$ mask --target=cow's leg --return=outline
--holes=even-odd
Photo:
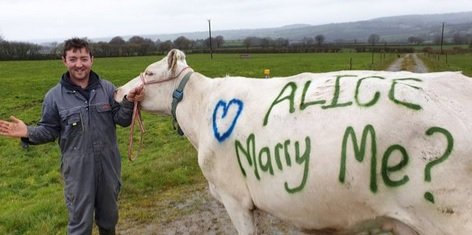
[[[225,208],[229,215],[233,224],[237,230],[240,235],[249,235],[256,234],[256,229],[255,229],[253,213],[252,208],[248,208],[248,206],[243,204],[241,199],[237,199],[223,192],[217,192],[220,197],[221,201],[225,207]]]
[[[215,186],[213,186],[215,185],[209,182],[208,185],[209,183],[209,190],[211,195],[221,203],[223,203],[221,198],[217,191]]]
[[[215,151],[210,147],[200,146],[198,156],[198,162],[203,174],[209,183],[210,193],[223,204],[232,222],[239,234],[246,235],[255,234],[255,228],[252,209],[255,207],[249,192],[239,170],[238,166],[230,164],[229,165],[227,160],[221,157],[215,158]]]

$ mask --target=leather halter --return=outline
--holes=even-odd
[[[128,159],[133,162],[137,157],[142,147],[143,140],[143,136],[145,132],[138,100],[134,102],[132,121],[130,127],[129,141],[128,152]],[[183,135],[183,132],[178,124],[176,116],[176,109],[177,105],[183,98],[183,91],[188,80],[193,72],[189,71],[184,77],[181,81],[177,89],[175,89],[172,96],[173,98],[171,111],[173,119],[173,125],[179,135]],[[185,67],[176,75],[163,80],[158,80],[146,81],[144,77],[144,73],[140,73],[140,79],[143,85],[157,84],[169,81],[178,78],[186,70],[190,67]],[[141,133],[140,140],[140,144],[136,156],[134,157],[132,149],[134,132],[134,126],[137,119]]]

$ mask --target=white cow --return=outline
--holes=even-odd
[[[141,105],[143,109],[155,113],[172,114],[173,92],[180,87],[184,98],[176,106],[175,118],[186,136],[198,152],[198,163],[209,184],[212,195],[223,203],[239,234],[256,234],[252,211],[257,208],[306,230],[320,231],[326,234],[351,234],[357,231],[367,222],[374,222],[396,234],[413,234],[434,235],[453,234],[472,235],[472,80],[458,72],[447,72],[418,74],[407,72],[363,71],[343,71],[324,73],[304,73],[286,78],[252,79],[240,77],[209,78],[188,68],[184,53],[173,49],[165,58],[148,66],[142,75],[133,79],[117,91],[118,102],[131,88],[146,83],[146,96]]]

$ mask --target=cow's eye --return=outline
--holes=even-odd
[[[147,76],[153,76],[154,74],[154,73],[150,71],[146,71],[145,74]]]

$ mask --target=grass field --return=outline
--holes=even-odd
[[[128,162],[126,155],[128,129],[117,127],[120,149],[123,155],[122,190],[120,197],[120,227],[123,223],[144,224],[159,217],[160,204],[155,201],[164,201],[170,198],[176,199],[183,198],[188,189],[203,184],[204,180],[197,165],[196,152],[186,139],[175,134],[169,117],[154,116],[143,114],[147,131],[145,137],[144,148],[135,162]],[[53,143],[22,149],[17,139],[0,138],[0,234],[64,234],[67,223],[67,214],[63,199],[63,181],[59,173],[60,157],[57,144]],[[267,68],[271,70],[271,76],[285,76],[305,72],[319,72],[349,69],[352,58],[352,69],[385,69],[396,57],[392,55],[382,59],[380,55],[374,55],[375,65],[371,66],[371,54],[342,53],[338,54],[255,54],[247,59],[241,59],[238,54],[215,54],[212,61],[208,55],[189,55],[187,61],[194,70],[211,77],[219,77],[229,75],[263,78],[263,69]],[[0,106],[0,119],[6,119],[12,114],[30,124],[39,122],[42,100],[46,91],[58,82],[60,76],[65,70],[60,60],[52,61],[22,61],[0,62],[1,99]],[[94,69],[104,78],[119,86],[138,74],[149,64],[159,59],[158,57],[131,57],[127,58],[97,58],[94,63]]]
[[[434,55],[429,56],[425,55],[420,55],[420,57],[425,63],[432,71],[462,71],[464,74],[472,77],[472,53],[465,54],[458,54],[440,55]]]

